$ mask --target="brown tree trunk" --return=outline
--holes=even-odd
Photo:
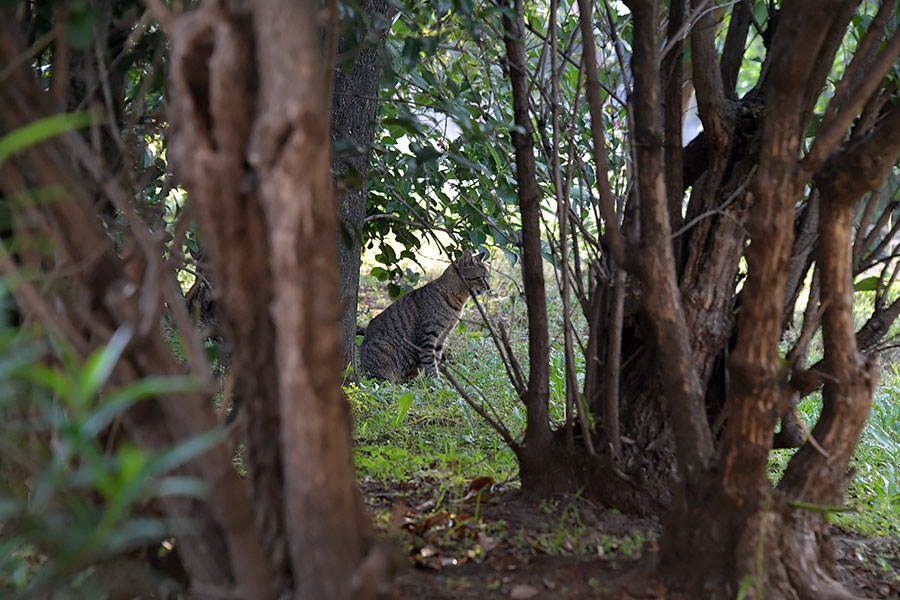
[[[183,17],[174,37],[173,76],[176,102],[171,152],[193,201],[197,203],[203,241],[213,260],[213,276],[218,286],[230,339],[235,347],[233,363],[238,392],[245,408],[245,458],[253,496],[257,529],[265,549],[272,584],[279,595],[291,591],[299,598],[349,597],[353,591],[353,576],[364,554],[365,518],[356,486],[351,454],[349,406],[340,391],[341,353],[339,286],[335,239],[337,224],[330,168],[330,110],[335,21],[327,28],[324,47],[317,28],[318,12],[313,4],[274,1],[254,4],[252,14],[211,4]]]
[[[540,223],[540,191],[537,184],[533,142],[533,131],[528,104],[528,88],[524,42],[524,10],[522,0],[516,0],[514,5],[515,17],[504,14],[503,21],[509,71],[512,87],[515,124],[523,130],[512,133],[515,150],[519,205],[522,217],[522,273],[527,305],[529,344],[529,376],[527,388],[522,399],[527,409],[525,437],[520,448],[520,471],[523,488],[538,494],[553,493],[561,486],[556,480],[557,475],[567,478],[555,465],[563,465],[554,460],[551,452],[552,442],[548,409],[549,387],[549,341]]]
[[[347,156],[334,158],[333,166],[334,174],[340,184],[338,250],[340,273],[340,296],[343,309],[341,321],[343,365],[351,367],[354,374],[358,372],[356,338],[358,294],[360,272],[362,231],[367,203],[367,181],[369,161],[375,133],[375,123],[381,66],[381,49],[384,43],[386,31],[375,31],[369,27],[361,27],[346,34],[354,36],[356,44],[365,44],[354,59],[352,69],[345,75],[341,68],[342,54],[346,52],[347,39],[342,39],[339,45],[338,67],[335,74],[332,113],[332,124],[337,140],[351,141],[355,147]],[[362,9],[370,20],[375,17],[387,20],[394,10],[386,0],[368,0],[362,4]],[[372,34],[378,35],[379,44],[367,45],[364,38]]]
[[[333,49],[323,51],[316,25],[317,4],[277,0],[255,6],[256,57],[261,65],[256,115],[248,158],[260,178],[260,201],[267,220],[270,249],[269,263],[275,290],[271,312],[276,329],[273,353],[279,369],[280,440],[283,448],[285,513],[295,592],[297,598],[345,598],[351,595],[352,577],[363,557],[361,509],[352,458],[349,405],[341,392],[341,351],[339,285],[334,236],[337,227],[330,164],[330,116]],[[335,43],[336,29],[326,32],[326,44]],[[329,7],[336,19],[337,5]]]

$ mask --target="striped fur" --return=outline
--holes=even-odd
[[[384,380],[406,381],[416,376],[420,369],[432,377],[438,377],[438,366],[442,356],[444,342],[459,321],[464,305],[471,293],[479,294],[489,289],[487,268],[483,262],[484,253],[474,255],[468,250],[447,268],[439,278],[404,295],[374,318],[367,327],[360,351],[361,370],[365,375]]]

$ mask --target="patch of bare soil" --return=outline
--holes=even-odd
[[[365,480],[360,484],[381,531],[399,542],[407,565],[380,594],[384,599],[578,599],[641,600],[645,599],[692,600],[676,593],[651,575],[660,527],[655,521],[627,516],[571,495],[548,502],[535,500],[483,477],[472,481],[466,490],[456,490],[456,500],[434,480],[395,483]],[[900,599],[900,540],[872,540],[834,529],[840,574],[847,588],[858,592],[859,599]]]

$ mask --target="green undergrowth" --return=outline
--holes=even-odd
[[[360,477],[397,482],[436,478],[442,484],[464,493],[463,482],[479,477],[490,477],[497,482],[513,482],[517,469],[514,454],[485,420],[466,402],[445,377],[435,380],[420,376],[404,384],[363,379],[344,387],[355,415],[353,433],[356,463]],[[486,407],[495,420],[504,424],[514,439],[521,439],[525,422],[525,410],[510,384],[499,354],[476,309],[470,300],[462,319],[448,339],[444,365],[475,402]],[[492,290],[478,298],[494,324],[502,320],[510,334],[510,342],[519,357],[527,356],[524,317],[524,303],[517,285],[506,273],[510,266],[498,269],[499,258],[491,258]],[[369,288],[361,296],[361,320],[363,324],[387,305],[387,297]],[[425,279],[433,279],[444,267],[439,262]],[[561,396],[553,403],[561,413],[564,401]]]
[[[833,514],[830,518],[834,522],[851,531],[870,537],[900,537],[900,365],[896,361],[896,351],[888,351],[880,357],[883,366],[870,413],[851,462],[853,475],[848,487],[846,504],[857,510]],[[798,403],[797,412],[809,430],[813,428],[822,410],[821,392],[816,392]],[[874,307],[874,292],[862,291],[854,294],[854,320],[856,329],[861,328],[871,314]],[[788,462],[797,449],[781,449],[770,452],[769,475],[773,484],[779,481]],[[824,353],[821,331],[811,341],[808,364],[813,364],[822,358]],[[900,322],[894,322],[884,340],[893,340],[900,336]]]
[[[456,391],[445,378],[433,380],[420,376],[406,384],[363,380],[345,388],[354,413],[354,435],[356,462],[360,477],[394,481],[403,481],[433,476],[450,484],[458,484],[477,477],[490,477],[498,482],[512,480],[516,472],[516,462],[512,452],[490,426]],[[491,407],[516,438],[520,437],[526,413],[508,384],[492,381],[497,375],[492,359],[479,360],[475,355],[485,341],[479,335],[466,339],[467,348],[455,355],[453,369],[478,385],[489,397]],[[470,394],[482,401],[473,387],[467,386]]]

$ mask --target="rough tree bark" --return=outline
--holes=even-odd
[[[175,101],[170,153],[197,209],[201,233],[211,258],[229,337],[235,347],[233,361],[237,392],[246,410],[245,427],[246,461],[254,502],[257,530],[264,546],[273,588],[278,596],[291,590],[300,598],[350,597],[354,590],[354,575],[364,555],[366,521],[356,486],[351,454],[349,406],[340,391],[341,355],[339,284],[334,237],[337,225],[330,165],[330,105],[337,6],[329,5],[324,48],[317,24],[320,15],[313,3],[274,2],[255,3],[250,13],[237,6],[208,4],[181,18],[173,35],[172,77]]]

